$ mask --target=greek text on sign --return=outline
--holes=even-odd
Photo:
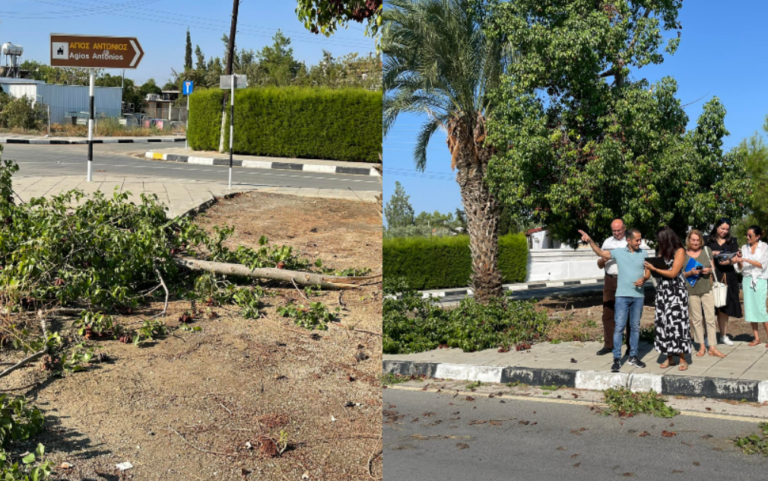
[[[137,68],[144,54],[137,39],[132,37],[118,37],[92,36],[69,34],[51,34],[51,66],[60,67],[101,68],[132,69]]]

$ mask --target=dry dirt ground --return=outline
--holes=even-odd
[[[381,308],[381,282],[375,282],[360,290],[343,292],[341,319],[326,331],[307,331],[275,312],[290,299],[306,303],[295,288],[268,288],[277,295],[266,299],[262,319],[244,320],[235,308],[213,308],[220,317],[196,316],[193,325],[203,328],[198,332],[177,330],[149,346],[140,348],[114,341],[98,341],[99,352],[106,352],[113,361],[95,364],[84,371],[52,379],[35,364],[0,380],[0,391],[34,384],[30,387],[12,392],[24,394],[45,413],[47,430],[33,442],[43,442],[57,467],[64,461],[73,467],[56,470],[56,480],[341,480],[380,479],[382,471]],[[375,204],[252,193],[222,200],[197,218],[202,226],[234,225],[236,229],[231,244],[258,245],[259,236],[266,235],[271,244],[288,244],[305,257],[323,259],[325,264],[336,269],[365,268],[381,274],[381,218]],[[162,304],[153,304],[138,314],[120,318],[121,324],[137,326],[145,317],[161,311]],[[190,309],[190,302],[172,301],[165,324],[176,328],[180,313]],[[318,298],[332,310],[340,305],[339,291],[320,293]],[[280,456],[272,456],[283,431],[288,447]],[[120,474],[115,464],[129,461],[134,467]],[[5,352],[0,362],[19,355]]]
[[[565,296],[554,298],[546,298],[539,301],[537,305],[540,309],[545,309],[550,317],[557,319],[558,323],[549,331],[548,338],[563,341],[603,341],[602,312],[602,292],[593,294],[576,296]],[[730,337],[742,341],[750,341],[752,337],[751,325],[742,319],[730,318],[727,332]],[[641,329],[652,329],[654,324],[654,308],[655,290],[649,289],[646,293],[641,321]],[[652,332],[646,332],[652,341]]]

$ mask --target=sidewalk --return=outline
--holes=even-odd
[[[87,137],[70,137],[42,136],[15,134],[0,134],[0,144],[20,144],[53,145],[88,144]],[[154,136],[152,137],[94,137],[94,143],[98,144],[119,143],[166,143],[185,142],[185,137],[173,136]]]
[[[723,359],[709,356],[697,357],[694,353],[688,356],[689,369],[681,372],[676,365],[663,370],[658,365],[663,361],[650,343],[640,342],[639,358],[648,366],[642,370],[626,364],[626,354],[622,359],[621,373],[611,373],[612,355],[598,356],[594,354],[603,346],[600,342],[567,342],[556,344],[548,343],[534,344],[530,350],[501,353],[496,348],[467,354],[459,349],[439,349],[422,353],[403,355],[384,355],[383,372],[407,375],[417,374],[440,379],[467,380],[498,383],[520,382],[531,385],[555,385],[592,390],[602,390],[612,387],[625,386],[637,391],[653,390],[668,395],[697,396],[755,402],[768,402],[768,349],[762,344],[750,348],[747,342],[735,341],[735,346],[717,345],[717,349],[728,356]]]
[[[172,179],[120,176],[104,176],[94,175],[93,182],[87,183],[84,176],[58,176],[54,177],[32,176],[13,176],[13,190],[25,202],[34,197],[51,197],[73,189],[83,190],[88,195],[98,190],[110,197],[117,188],[119,192],[130,192],[129,201],[139,203],[141,194],[156,194],[161,202],[170,208],[166,215],[171,218],[188,213],[215,201],[215,197],[223,197],[235,193],[254,191],[278,194],[325,198],[334,198],[375,203],[377,192],[363,191],[359,192],[337,189],[322,189],[254,186],[234,184],[232,189],[228,189],[226,182],[212,182]]]
[[[355,162],[274,157],[265,157],[235,154],[233,158],[233,165],[238,167],[253,168],[293,170],[334,174],[381,176],[374,166],[380,168],[381,164],[363,162]],[[195,151],[182,148],[167,148],[159,150],[155,150],[144,153],[147,159],[207,165],[229,165],[229,156],[215,151]]]

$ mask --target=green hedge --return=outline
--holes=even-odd
[[[309,158],[351,161],[378,162],[382,143],[382,93],[359,89],[336,89],[291,87],[283,88],[272,87],[237,90],[235,98],[235,153],[264,156],[295,158]],[[221,106],[223,91],[216,88],[193,93],[190,99],[189,145],[196,150],[218,150],[221,127]],[[224,145],[229,146],[229,125],[227,120]]]
[[[383,239],[383,273],[385,278],[391,279],[399,277],[403,277],[411,288],[420,290],[444,288],[464,287],[469,285],[471,272],[471,258],[468,236],[454,236],[450,237],[424,237]],[[524,234],[511,234],[499,238],[499,267],[506,283],[523,282],[526,278],[528,253],[527,242]]]

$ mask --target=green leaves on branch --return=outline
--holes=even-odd
[[[400,295],[398,299],[384,298],[383,310],[384,354],[400,354],[420,352],[435,349],[441,346],[459,348],[467,352],[493,348],[508,349],[518,343],[544,340],[551,323],[545,312],[535,310],[535,301],[510,301],[504,298],[491,299],[487,305],[480,304],[472,298],[463,300],[458,308],[449,310],[441,308],[438,302],[432,299],[423,299],[419,293],[410,289],[402,282],[385,278],[385,295]]]
[[[747,179],[739,150],[722,152],[723,139],[728,133],[724,124],[725,109],[716,97],[707,102],[694,130],[686,132],[688,118],[677,97],[677,83],[669,76],[654,84],[629,76],[642,66],[663,63],[661,49],[665,42],[670,53],[677,49],[677,38],[666,41],[663,30],[681,30],[677,17],[681,1],[654,3],[626,0],[609,4],[559,0],[544,6],[532,0],[516,2],[490,2],[487,31],[500,42],[507,42],[516,53],[505,74],[503,87],[495,91],[496,110],[488,125],[488,140],[499,152],[491,161],[487,178],[499,200],[549,228],[555,238],[576,245],[578,229],[586,229],[597,239],[610,236],[609,222],[618,216],[650,238],[660,225],[668,225],[681,234],[690,226],[704,228],[720,215],[739,219],[747,210]]]
[[[5,394],[0,394],[0,478],[4,481],[35,481],[47,479],[52,472],[53,465],[47,462],[43,462],[36,466],[32,465],[37,461],[42,461],[45,450],[43,444],[38,444],[34,453],[29,453],[20,462],[12,463],[10,455],[4,450],[11,447],[13,443],[27,441],[43,431],[45,419],[42,413],[37,407],[30,407],[23,396],[11,397]]]
[[[309,308],[302,305],[298,306],[291,304],[278,308],[277,312],[284,317],[293,318],[295,324],[310,330],[316,329],[323,330],[327,330],[327,323],[336,321],[340,308],[335,309],[335,315],[328,310],[327,306],[320,302],[310,302]]]

